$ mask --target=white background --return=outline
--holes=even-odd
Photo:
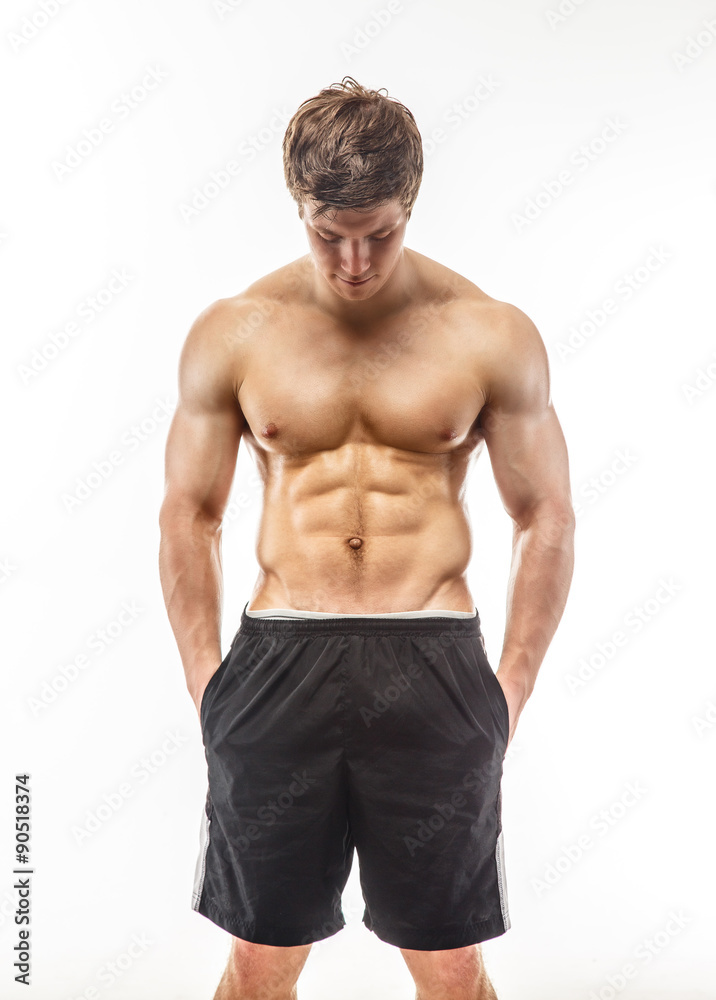
[[[2,508],[0,604],[4,645],[0,706],[0,996],[56,1000],[96,996],[113,1000],[186,1000],[212,996],[228,951],[229,935],[190,909],[207,775],[199,727],[165,612],[156,568],[164,450],[181,343],[202,308],[307,251],[305,233],[283,182],[280,145],[286,121],[304,99],[347,74],[404,102],[414,112],[426,146],[425,175],[405,244],[461,272],[490,294],[520,306],[536,323],[549,350],[553,399],[569,446],[574,499],[579,508],[575,573],[569,602],[505,762],[503,813],[511,931],[482,946],[500,1000],[716,998],[713,835],[716,710],[713,646],[713,476],[716,351],[714,320],[714,109],[716,5],[698,0],[562,0],[552,1],[401,0],[388,18],[383,4],[213,2],[209,0],[72,0],[45,16],[39,3],[3,3],[0,249],[2,288]],[[314,946],[298,985],[303,1000],[414,997],[414,987],[399,952],[364,929],[356,858],[344,899],[347,928]],[[470,580],[493,667],[499,662],[512,534],[484,455],[468,488],[475,544]],[[30,991],[13,983],[12,778],[30,772],[33,801],[33,977]],[[256,575],[254,541],[261,498],[242,446],[225,533],[225,650]],[[181,211],[231,158],[242,171],[188,220]],[[113,128],[76,166],[60,170],[71,148],[107,117]],[[152,69],[163,79],[128,113],[117,104]],[[147,945],[110,985],[106,964],[125,954],[133,939]],[[125,274],[124,287],[95,313],[87,301],[108,286],[114,269]],[[74,504],[68,502],[95,469],[113,470]],[[608,119],[620,123],[614,141],[599,141]],[[85,828],[98,809],[105,818],[92,833]],[[618,305],[610,316],[597,312],[609,297]]]

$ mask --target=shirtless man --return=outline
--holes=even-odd
[[[209,775],[192,907],[232,934],[230,957],[214,1000],[297,1000],[297,980],[313,944],[345,926],[340,899],[357,849],[367,928],[401,950],[422,1000],[486,1000],[497,997],[483,967],[480,943],[509,929],[502,843],[500,785],[504,755],[563,612],[572,576],[574,519],[564,438],[551,402],[547,354],[535,326],[519,308],[488,296],[467,278],[402,245],[423,169],[421,138],[410,111],[393,99],[346,78],[300,106],[283,138],[286,180],[308,234],[310,253],[206,308],[191,328],[179,361],[179,401],[167,442],[165,496],[161,511],[160,571],[167,609],[202,730]],[[476,607],[466,580],[472,547],[464,491],[469,466],[485,445],[514,536],[504,644],[496,673],[487,660]],[[265,489],[257,547],[259,575],[227,655],[221,651],[221,526],[242,438],[253,455]]]

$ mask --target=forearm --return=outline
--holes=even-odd
[[[532,692],[538,671],[564,611],[573,573],[574,553],[574,517],[571,511],[559,512],[551,511],[536,515],[526,527],[515,526],[511,569],[508,587],[506,624],[503,648],[497,673],[502,684],[513,689],[515,699],[523,705]]]
[[[163,512],[160,518],[161,537],[159,559],[160,578],[169,620],[177,643],[185,674],[187,687],[194,698],[203,687],[206,678],[214,672],[221,661],[221,618],[223,587],[221,559],[221,528],[215,521],[200,515],[175,512]]]

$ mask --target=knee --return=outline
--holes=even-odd
[[[402,949],[403,955],[417,987],[417,1000],[489,1000],[493,1000],[495,995],[485,971],[480,946],[472,946],[468,948],[439,951],[411,951]]]
[[[237,938],[233,938],[228,965],[232,984],[238,996],[259,1000],[272,1000],[289,996],[307,959],[312,944],[290,947],[277,947],[258,944]]]

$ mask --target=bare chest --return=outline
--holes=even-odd
[[[468,443],[484,400],[477,360],[462,334],[435,323],[406,322],[375,336],[346,338],[317,333],[305,328],[278,331],[253,352],[239,391],[239,402],[257,447],[297,457],[338,448],[350,442],[369,442],[412,452],[445,453]]]

